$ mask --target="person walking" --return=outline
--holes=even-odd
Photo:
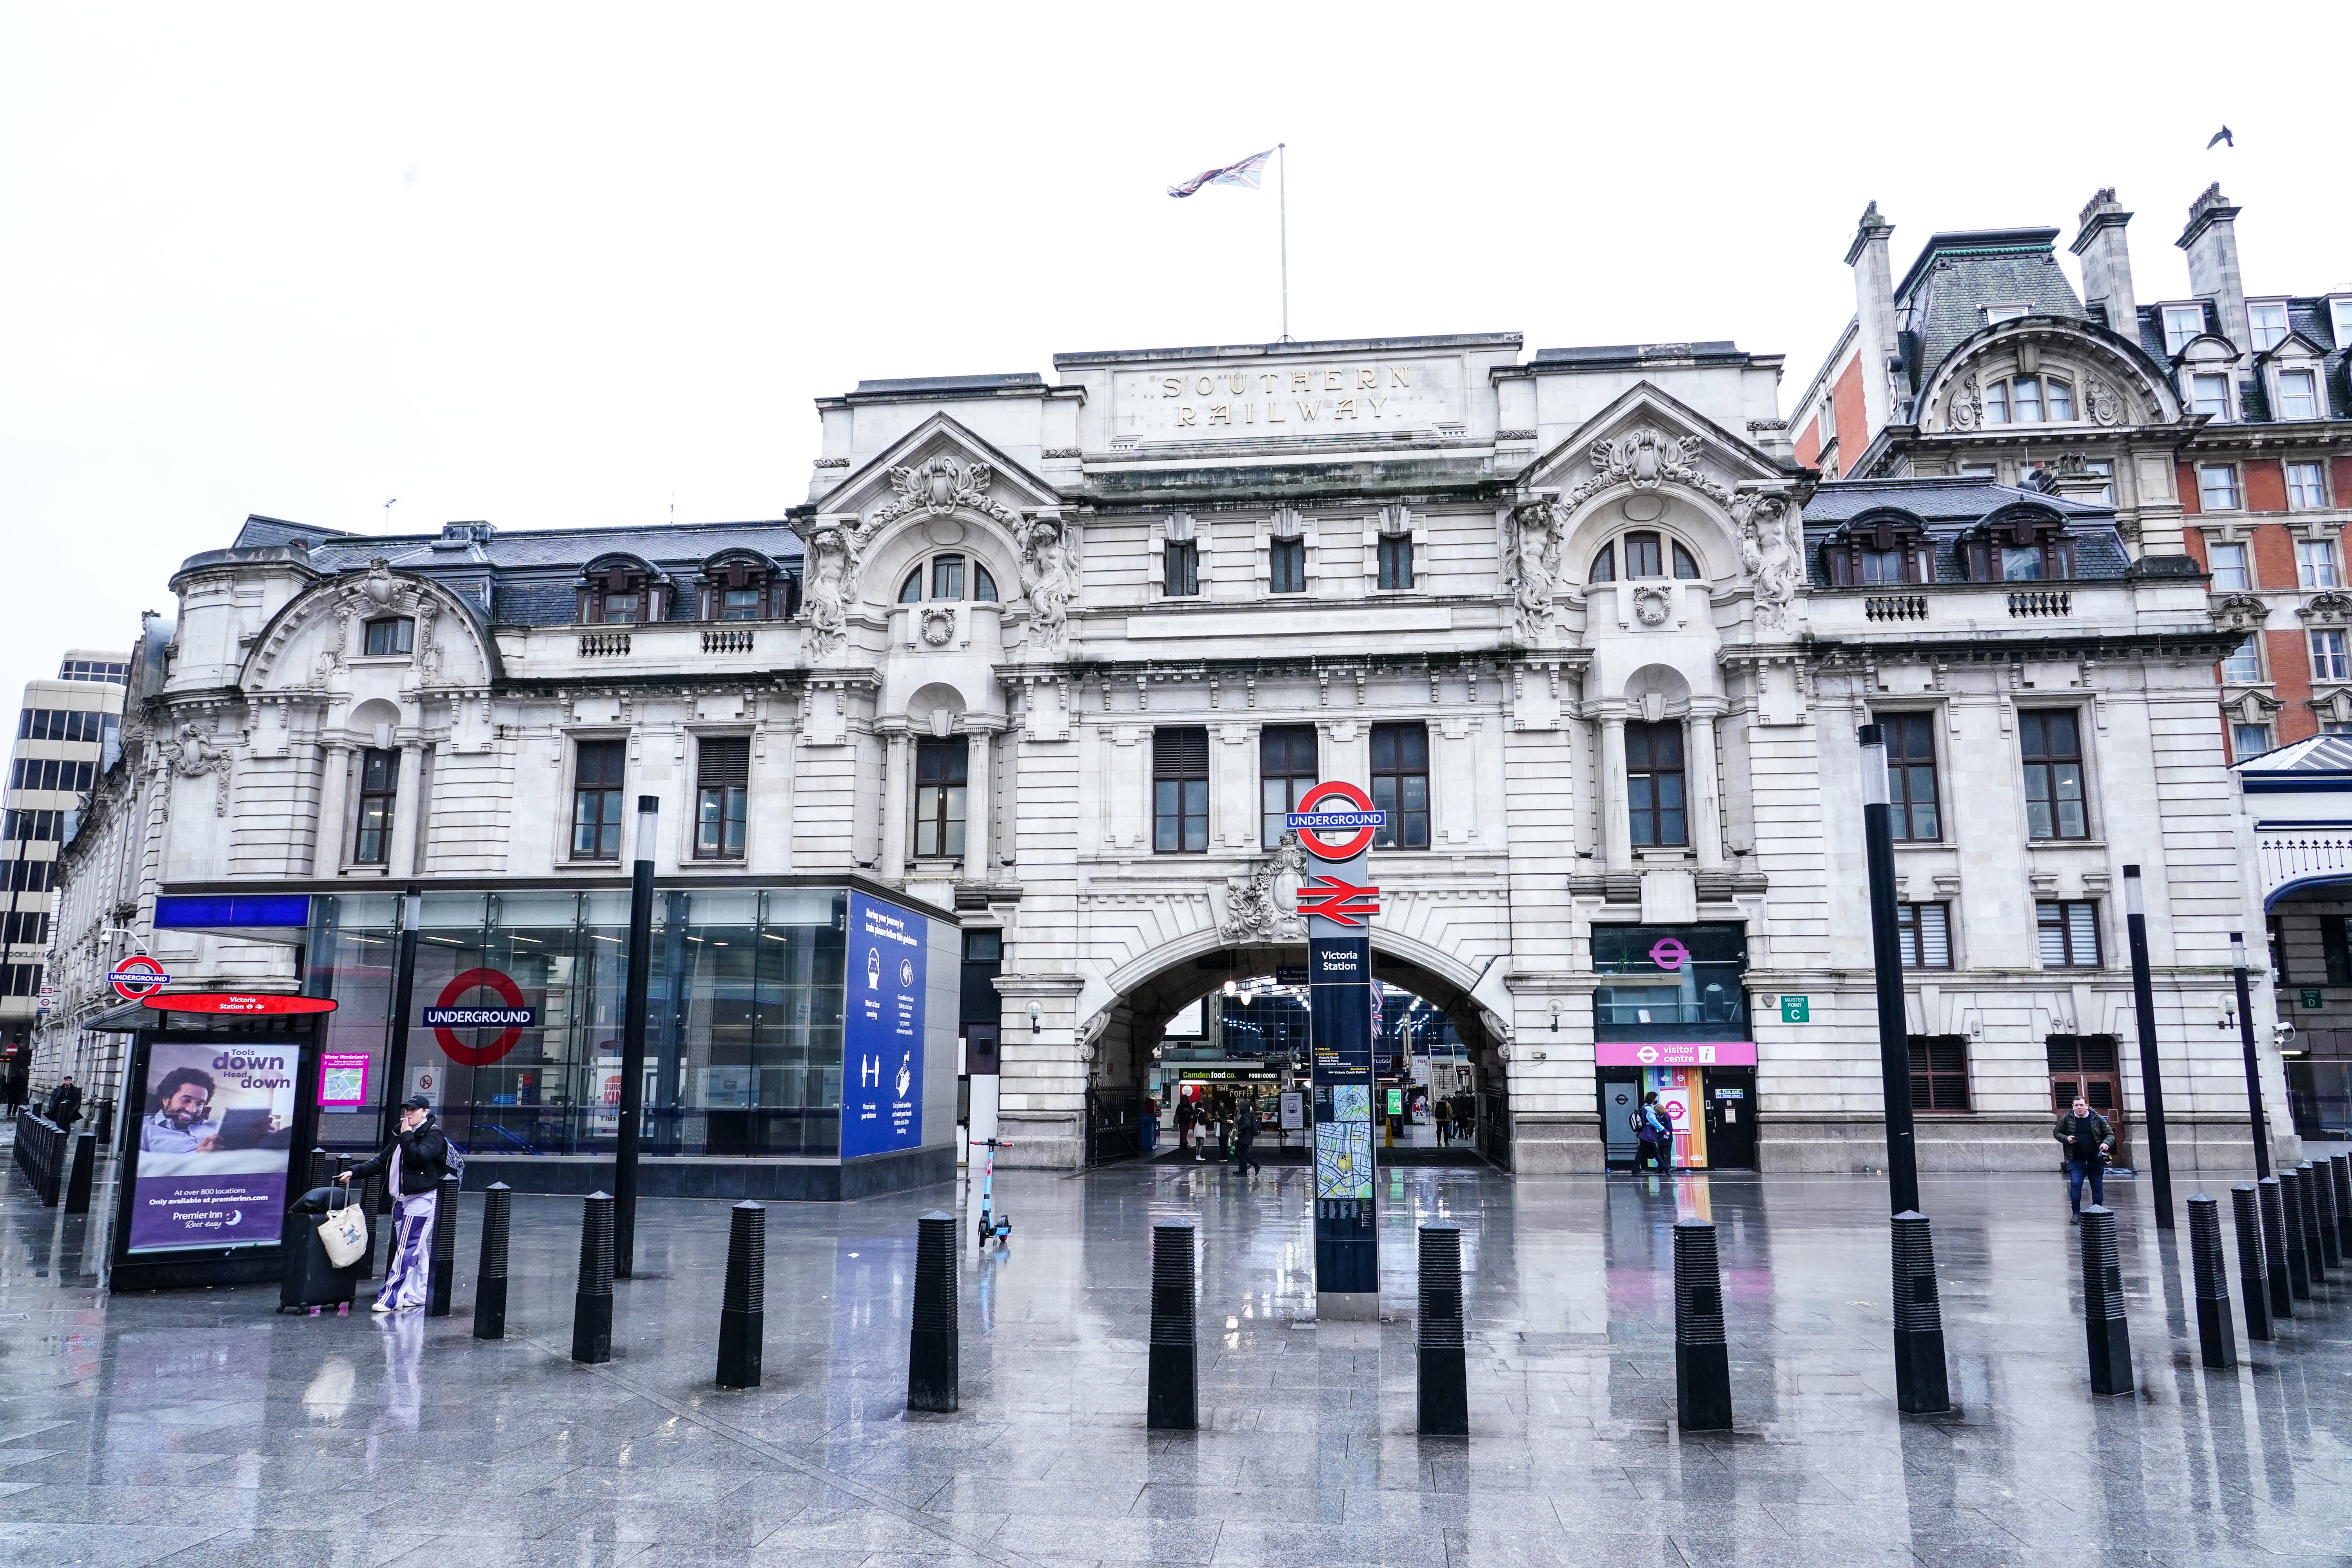
[[[1221,1093],[1217,1096],[1213,1110],[1218,1161],[1222,1163],[1229,1157],[1232,1129],[1232,1100],[1229,1094]]]
[[[1671,1136],[1671,1123],[1658,1106],[1656,1091],[1645,1092],[1641,1103],[1631,1115],[1640,1151],[1636,1169],[1663,1170],[1668,1168],[1665,1154]]]
[[[1139,1130],[1142,1154],[1148,1158],[1156,1152],[1160,1131],[1160,1106],[1157,1098],[1148,1096],[1144,1099]]]
[[[1194,1097],[1180,1093],[1176,1111],[1176,1119],[1180,1150],[1191,1152],[1196,1160],[1200,1157],[1194,1136],[1198,1112]]]
[[[448,1142],[431,1112],[429,1098],[420,1092],[404,1100],[400,1128],[392,1142],[380,1154],[335,1178],[344,1183],[390,1169],[388,1185],[395,1199],[395,1235],[384,1283],[377,1294],[372,1310],[381,1312],[417,1310],[426,1304],[430,1268],[430,1237],[437,1214],[438,1184],[447,1171]]]
[[[45,1113],[47,1119],[63,1131],[68,1131],[79,1118],[83,1094],[70,1074],[65,1076],[49,1095]]]
[[[2087,1178],[2095,1205],[2104,1206],[2104,1170],[2112,1153],[2114,1133],[2111,1125],[2090,1107],[2085,1099],[2076,1096],[2068,1113],[2059,1119],[2052,1135],[2059,1142],[2067,1177],[2070,1205],[2074,1219],[2079,1222],[2083,1184]]]
[[[1254,1147],[1260,1127],[1260,1121],[1253,1098],[1244,1098],[1238,1106],[1234,1121],[1234,1173],[1245,1176],[1263,1170],[1262,1164],[1255,1157]]]
[[[21,1111],[26,1103],[28,1089],[25,1064],[20,1060],[10,1064],[5,1077],[5,1091],[7,1117],[12,1120]]]
[[[1453,1110],[1451,1099],[1441,1097],[1435,1102],[1434,1121],[1438,1144],[1443,1147],[1450,1142],[1453,1121]]]

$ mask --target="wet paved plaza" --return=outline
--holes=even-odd
[[[1276,1166],[1244,1183],[1217,1167],[1180,1163],[998,1177],[1016,1229],[1009,1251],[977,1263],[964,1226],[961,1412],[908,1417],[903,1401],[916,1216],[949,1192],[771,1208],[765,1386],[721,1394],[712,1378],[728,1221],[725,1205],[649,1200],[640,1221],[640,1276],[618,1286],[614,1361],[592,1370],[568,1361],[579,1201],[518,1198],[509,1340],[469,1337],[478,1196],[464,1203],[455,1313],[446,1320],[274,1317],[274,1287],[107,1298],[91,1270],[100,1226],[40,1209],[12,1169],[0,1199],[0,1563],[575,1568],[880,1568],[919,1563],[1911,1564],[2352,1563],[2352,1286],[2344,1276],[2234,1373],[2198,1367],[2186,1247],[2154,1230],[2143,1183],[2116,1181],[2138,1394],[2100,1401],[2089,1394],[2074,1237],[2059,1177],[1930,1177],[1956,1414],[1901,1419],[1893,1405],[1884,1185],[1869,1177],[1510,1178],[1473,1171],[1402,1168],[1384,1174],[1385,1323],[1313,1325],[1306,1169]],[[1738,1429],[1698,1437],[1675,1427],[1670,1229],[1678,1213],[1714,1218],[1721,1235]],[[1203,1240],[1202,1432],[1150,1434],[1143,1426],[1150,1221],[1197,1215]],[[1415,1436],[1412,1225],[1436,1215],[1465,1227],[1472,1436]]]

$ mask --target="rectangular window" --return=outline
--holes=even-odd
[[[2338,349],[2352,347],[2352,298],[2338,298],[2328,300],[2335,344]]]
[[[2239,761],[2259,756],[2271,749],[2271,730],[2263,724],[2241,724],[2231,725],[2231,743],[2233,759]]]
[[[2037,903],[2037,930],[2042,964],[2046,968],[2097,968],[2101,966],[2095,901],[2042,901]]]
[[[1984,322],[1988,325],[2023,318],[2028,312],[2028,307],[2023,304],[2010,304],[1990,305],[1981,307]]]
[[[1629,722],[1624,726],[1627,763],[1627,795],[1633,845],[1639,847],[1677,847],[1688,844],[1685,809],[1682,727],[1678,721],[1654,723]]]
[[[128,667],[122,663],[68,659],[61,662],[58,679],[62,680],[114,683],[123,683]]]
[[[1373,847],[1420,849],[1430,846],[1428,741],[1425,724],[1413,722],[1374,725],[1370,736],[1370,792],[1374,808],[1388,814],[1388,823],[1374,833]]]
[[[635,593],[609,593],[603,595],[601,621],[605,624],[636,624],[640,619],[640,595]]]
[[[1948,924],[1948,906],[1943,902],[1898,904],[1898,930],[1904,968],[1948,969],[1952,967]]]
[[[1272,540],[1269,549],[1269,591],[1277,594],[1302,594],[1306,592],[1306,546],[1303,538]]]
[[[1405,590],[1413,587],[1413,542],[1409,533],[1381,536],[1378,546],[1378,586],[1384,590]]]
[[[2335,542],[2327,540],[2305,540],[2297,542],[2296,551],[2300,585],[2305,588],[2331,588],[2338,585]]]
[[[2046,384],[2049,418],[2054,422],[2071,421],[2074,417],[2070,387],[2065,382],[2051,378]]]
[[[11,841],[51,841],[60,838],[64,813],[43,810],[14,810],[5,813],[5,839]]]
[[[2278,376],[2280,397],[2278,417],[2288,420],[2308,420],[2319,417],[2319,412],[2315,373],[2307,368],[2281,371]]]
[[[399,766],[399,752],[370,748],[362,752],[359,767],[361,777],[352,860],[361,865],[387,865],[390,841],[395,809]]]
[[[931,565],[931,584],[930,597],[935,601],[961,601],[964,593],[965,559],[961,555],[941,555],[934,559]]]
[[[2230,415],[2229,377],[2220,374],[2198,374],[2191,376],[2191,401],[2193,413],[2208,416],[2219,420],[2227,420]]]
[[[1318,779],[1318,732],[1312,725],[1268,725],[1261,731],[1260,762],[1262,829],[1261,847],[1269,849],[1280,845],[1286,816]]]
[[[2247,308],[2254,348],[2257,353],[2266,352],[2284,341],[2289,332],[2288,308],[2284,303],[2250,303]]]
[[[1208,801],[1209,744],[1206,728],[1159,728],[1153,733],[1153,786],[1154,852],[1159,853],[1205,853],[1208,847]]]
[[[1920,1112],[1968,1112],[1970,1109],[1967,1039],[1964,1036],[1912,1037],[1907,1037],[1912,1109]]]
[[[577,745],[572,851],[573,859],[618,861],[622,853],[622,815],[626,757],[625,741],[582,742]]]
[[[19,910],[6,915],[4,921],[0,921],[0,944],[44,947],[47,944],[49,916],[45,912]]]
[[[2290,462],[2285,465],[2289,503],[2292,508],[2300,509],[2318,508],[2326,505],[2323,467],[2318,462]]]
[[[920,738],[916,745],[914,855],[922,858],[957,858],[964,855],[969,755],[966,737]]]
[[[43,969],[41,964],[0,964],[0,994],[11,996],[37,996],[40,990]]]
[[[1873,716],[1882,726],[1886,746],[1892,837],[1898,841],[1934,841],[1940,837],[1933,714],[1910,713]]]
[[[119,717],[92,710],[66,710],[25,709],[20,713],[19,739],[92,742],[100,742],[106,732],[119,726]]]
[[[2237,471],[2233,466],[2223,464],[2201,465],[2198,470],[2200,510],[2206,511],[2236,510],[2240,504]]]
[[[375,657],[404,655],[413,652],[415,622],[407,617],[392,617],[367,621],[364,626],[364,651],[367,656]]]
[[[2041,422],[2042,416],[2042,385],[2038,376],[2018,376],[2014,382],[2015,420],[2020,423]]]
[[[2341,914],[2325,914],[2319,917],[2326,984],[2333,985],[2352,984],[2352,931],[2347,931],[2347,917]]]
[[[2250,637],[2221,663],[2221,679],[2226,683],[2242,685],[2258,683],[2263,679],[2259,637]]]
[[[1199,555],[1197,541],[1170,541],[1165,544],[1163,593],[1167,596],[1197,596],[1199,593]]]
[[[2209,546],[2213,591],[2244,590],[2252,588],[2248,548],[2244,543],[2219,543]]]
[[[1995,382],[1986,387],[1984,397],[1985,421],[1990,424],[2007,424],[2011,422],[2008,385],[2007,382]]]
[[[744,856],[748,799],[749,737],[709,737],[698,742],[697,778],[698,791],[695,854],[698,858],[740,859]]]
[[[2346,634],[2339,630],[2312,630],[2307,635],[2313,679],[2336,681],[2352,679],[2352,658],[2347,657]]]
[[[2083,838],[2088,835],[2077,713],[2069,710],[2021,712],[2019,720],[2030,834],[2033,838]]]
[[[2204,331],[2204,313],[2201,306],[2168,306],[2162,310],[2167,353],[2170,355],[2178,355],[2185,346]]]
[[[720,595],[719,618],[725,621],[745,621],[763,618],[765,591],[761,587],[724,589]]]

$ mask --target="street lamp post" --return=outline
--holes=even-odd
[[[646,794],[638,797],[631,900],[614,1182],[614,1277],[624,1279],[632,1277],[648,1009],[656,839],[659,797]]]
[[[2245,1070],[2250,1120],[2254,1149],[2256,1176],[2259,1181],[2271,1175],[2271,1159],[2254,1027],[2252,1015],[2249,973],[2243,932],[2234,931],[2230,934],[2237,1009]]]
[[[407,1059],[421,913],[421,889],[412,885],[404,889],[399,904],[400,923],[379,1135],[379,1148],[390,1146],[399,1129],[403,1101],[406,1097]]]
[[[2140,866],[2124,866],[2127,936],[2133,982],[2145,1118],[2157,1223],[2160,1229],[2175,1229],[2162,1096],[2162,1087]]]
[[[1898,1409],[1907,1414],[1948,1412],[1950,1402],[1930,1224],[1920,1209],[1909,1067],[1909,1047],[1884,727],[1873,722],[1858,729],[1891,1213],[1891,1257],[1895,1314],[1894,1347]]]

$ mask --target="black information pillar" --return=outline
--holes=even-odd
[[[1378,1319],[1379,1271],[1374,1203],[1374,1080],[1370,942],[1367,927],[1313,914],[1308,917],[1310,1023],[1312,1052],[1317,1313],[1318,1319]],[[1312,861],[1309,871],[1360,886],[1369,883],[1365,857],[1345,862]]]

